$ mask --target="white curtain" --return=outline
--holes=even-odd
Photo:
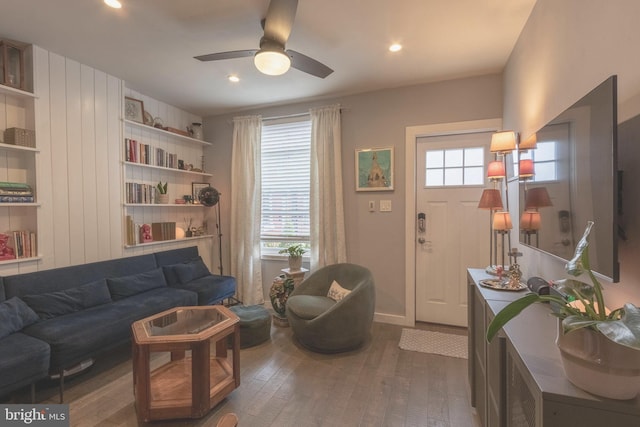
[[[311,225],[310,236],[311,251],[310,266],[312,270],[328,265],[342,262],[346,262],[346,252],[344,222],[342,179],[340,105],[335,105],[310,110],[312,126],[311,145],[311,160],[310,221]]]
[[[246,305],[260,304],[264,302],[262,283],[260,251],[261,195],[261,149],[260,145],[262,128],[262,121],[260,116],[234,117],[234,125],[231,176],[231,234],[230,238],[231,260],[231,272],[237,281],[237,297]]]

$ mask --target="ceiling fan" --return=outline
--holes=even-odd
[[[264,30],[264,34],[259,43],[259,49],[242,50],[214,53],[194,57],[201,61],[211,61],[253,56],[255,65],[262,73],[270,75],[282,75],[291,67],[320,78],[324,78],[331,74],[333,70],[320,62],[303,54],[289,49],[285,50],[285,46],[292,29],[299,0],[271,0],[268,9],[266,17],[262,21],[262,26]]]

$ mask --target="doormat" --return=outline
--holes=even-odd
[[[399,344],[399,347],[404,350],[436,354],[452,357],[468,359],[468,344],[466,336],[414,329],[403,328]]]

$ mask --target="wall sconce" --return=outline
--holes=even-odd
[[[519,179],[524,180],[530,179],[534,177],[534,163],[532,159],[520,159],[518,164],[519,170]]]
[[[495,160],[497,161],[492,161],[488,164],[487,171],[487,177],[492,181],[496,180],[500,180],[506,177],[505,170],[505,166],[504,162]]]
[[[525,196],[525,205],[524,210],[536,210],[540,208],[546,207],[553,206],[546,187],[535,187],[527,190]]]
[[[536,235],[536,248],[539,244],[538,239],[538,231],[541,226],[541,216],[539,211],[524,211],[520,219],[520,227],[521,231],[525,236],[525,243],[531,245],[531,235]]]
[[[537,145],[537,134],[535,133],[530,136],[524,140],[520,142],[518,146],[518,150],[521,151],[525,151],[531,149],[535,149]]]
[[[515,150],[517,143],[517,134],[513,131],[500,131],[492,134],[490,149],[491,152],[502,156],[503,171],[506,171],[506,155]],[[508,214],[509,208],[509,199],[508,186],[505,181],[504,189],[506,201],[506,211]],[[504,233],[503,235],[503,268],[504,266]],[[511,239],[509,233],[508,238],[508,246],[511,247]]]
[[[497,244],[494,245],[494,234],[492,225],[493,215],[494,211],[502,210],[503,206],[500,191],[494,188],[495,189],[487,189],[483,190],[478,206],[479,209],[486,209],[490,211],[489,221],[490,241],[490,252],[489,250],[490,261],[489,266],[485,269],[487,273],[496,275],[496,271],[495,267],[497,263]]]
[[[516,147],[516,135],[514,131],[503,131],[499,132],[495,132],[492,136],[490,150],[493,153],[504,154],[512,152]]]
[[[503,211],[496,211],[493,216],[493,230],[502,235],[502,267],[504,272],[506,270],[505,265],[505,253],[504,240],[505,234],[508,234],[512,228],[512,224],[509,212]]]

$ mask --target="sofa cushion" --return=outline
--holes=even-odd
[[[210,272],[202,260],[199,256],[184,262],[162,266],[162,269],[166,279],[168,286],[179,286],[205,276],[210,275]]]
[[[290,297],[287,301],[287,309],[297,316],[303,319],[308,320],[314,319],[328,310],[336,304],[334,300],[328,297],[311,295],[296,295]]]
[[[148,254],[121,258],[86,264],[43,270],[3,277],[2,280],[7,298],[15,296],[21,297],[25,295],[38,294],[63,290],[73,288],[105,278],[121,277],[149,271],[157,267],[153,254]]]
[[[1,303],[0,304],[0,338],[3,338],[21,330],[25,327],[37,322],[39,319],[38,315],[24,302],[20,298],[14,297]]]
[[[102,279],[73,288],[48,293],[29,295],[24,295],[22,298],[38,315],[42,319],[48,319],[79,311],[99,305],[111,302],[111,296],[105,279]]]
[[[161,287],[110,303],[94,307],[78,312],[36,323],[24,329],[24,333],[47,342],[51,347],[50,368],[52,373],[73,366],[78,363],[113,347],[124,344],[130,340],[131,332],[131,324],[135,321],[167,309],[178,306],[196,305],[197,296],[191,292],[165,287]]]
[[[235,293],[236,289],[236,279],[230,276],[208,275],[189,282],[183,285],[178,285],[179,288],[191,291],[196,293],[198,297],[198,305],[209,305],[218,303],[224,299],[232,297]]]
[[[34,382],[47,376],[49,367],[50,349],[48,344],[43,341],[18,332],[4,338],[0,339],[0,373],[0,396],[1,396],[23,386]]]
[[[166,280],[161,268],[157,268],[146,272],[115,278],[108,278],[107,283],[112,297],[114,301],[154,289],[167,286]]]

